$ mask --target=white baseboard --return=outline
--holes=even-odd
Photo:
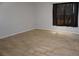
[[[11,34],[0,37],[0,39],[2,39],[12,36],[25,32],[33,30],[35,28],[31,28],[31,29],[24,30],[20,32],[18,32]]]
[[[12,36],[25,32],[30,31],[36,28],[30,28],[32,29],[23,30],[23,31],[11,34],[0,37],[0,39],[1,39]],[[53,31],[56,32],[63,32],[73,34],[79,34],[79,33],[66,31],[57,30],[46,28],[37,28],[35,29],[47,30]]]
[[[48,30],[57,32],[61,32],[73,34],[79,34],[78,32],[74,32],[66,31],[61,30],[63,31],[59,30],[56,30],[47,28],[38,28],[36,29]]]

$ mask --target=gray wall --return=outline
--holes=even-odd
[[[47,3],[43,2],[39,2],[41,3],[36,3],[36,7],[37,13],[36,18],[37,16],[36,20],[35,24],[36,22],[36,26],[35,27],[39,29],[51,29],[56,30],[65,31],[72,32],[79,33],[79,27],[75,28],[77,27],[73,27],[59,26],[53,26],[52,23],[53,19],[52,21],[52,8],[53,10],[52,5],[54,3],[50,2],[45,2]],[[79,23],[79,21],[77,22]],[[78,12],[78,14],[79,14],[79,13]],[[79,18],[79,15],[78,16]],[[78,18],[78,20],[79,20],[79,19]],[[79,25],[79,24],[78,24],[78,25]]]
[[[7,2],[0,2],[0,38],[3,37],[4,37],[17,33],[27,31],[33,29],[34,20],[33,22],[34,18],[34,9],[36,8],[33,8],[33,3],[29,2],[28,3],[18,2],[20,3],[16,2],[18,3],[14,2],[9,2],[11,3]]]

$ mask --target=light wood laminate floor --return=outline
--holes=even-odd
[[[3,56],[79,56],[79,35],[77,34],[73,34],[65,32],[57,32],[46,30],[34,29],[36,30],[33,30],[26,32],[13,36],[6,38],[0,40],[0,55]]]

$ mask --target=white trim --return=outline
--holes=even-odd
[[[7,35],[0,37],[0,39],[2,39],[12,36],[25,32],[33,30],[35,28],[30,28],[32,29],[29,29],[19,32]]]
[[[8,35],[0,37],[0,39],[2,39],[12,36],[25,32],[33,30],[34,28],[30,29],[29,29],[19,32]],[[36,29],[44,30],[48,30],[56,32],[63,32],[73,34],[79,34],[79,33],[73,32],[64,31],[51,29],[46,29],[42,28],[38,28]]]
[[[78,32],[75,32],[65,31],[61,30],[63,31],[59,30],[50,29],[48,28],[49,29],[45,28],[46,29],[42,28],[36,28],[39,29],[44,30],[48,30],[56,32],[63,32],[73,34],[79,34]]]

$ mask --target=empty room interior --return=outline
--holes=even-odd
[[[79,56],[79,17],[79,3],[77,2],[0,2],[0,56]]]

